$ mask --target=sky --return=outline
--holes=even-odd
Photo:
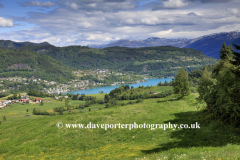
[[[150,37],[169,38],[184,38],[191,39],[210,34],[222,32],[227,32],[240,30],[240,0],[40,0],[36,1],[16,0],[0,0],[0,39],[6,40],[10,40],[18,42],[27,41],[38,43],[46,41],[53,45],[58,46],[80,45],[84,46],[94,44],[106,44],[121,39],[142,40]]]

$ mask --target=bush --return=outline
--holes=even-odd
[[[126,106],[126,103],[121,103],[121,106]]]
[[[50,113],[45,110],[43,111],[39,109],[37,111],[34,107],[33,114],[36,115],[57,115],[54,113]]]
[[[41,101],[40,104],[40,106],[43,106],[43,101]]]
[[[126,104],[134,104],[132,103],[134,102],[130,101]]]
[[[67,110],[63,107],[57,107],[59,108],[54,108],[53,111],[55,112],[59,112],[60,114],[64,112],[62,111],[66,111]]]
[[[105,106],[105,108],[107,108],[111,106],[110,102],[109,104],[108,102]]]
[[[79,107],[79,109],[84,109],[84,105],[82,104],[80,104]]]
[[[84,105],[84,107],[89,107],[90,106],[90,102],[87,101]]]
[[[144,101],[141,99],[137,99],[136,103],[139,103]]]
[[[80,107],[78,106],[74,106],[74,109],[78,109]]]
[[[104,104],[103,100],[99,99],[101,100],[98,100],[98,104]]]

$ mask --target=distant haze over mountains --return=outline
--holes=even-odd
[[[166,46],[172,46],[182,48],[190,48],[195,49],[201,51],[206,55],[215,58],[219,59],[219,50],[221,50],[222,43],[225,42],[227,46],[233,43],[239,45],[240,45],[240,31],[233,31],[231,32],[224,32],[207,35],[193,39],[186,39],[182,38],[176,39],[169,39],[163,38],[153,37],[143,40],[133,40],[125,39],[112,42],[108,44],[98,45],[90,45],[87,47],[96,48],[102,48],[118,46],[120,47],[137,48],[145,47]],[[26,42],[16,42],[8,40],[0,40],[0,47],[15,48],[19,48],[21,47],[30,48],[34,46],[38,46],[37,48],[35,47],[34,51],[39,52],[47,51],[51,48],[56,47],[47,42],[38,43]]]
[[[95,48],[103,48],[117,46],[123,47],[136,48],[145,47],[162,46],[168,46],[181,47],[187,44],[192,40],[190,39],[169,39],[154,37],[152,37],[145,40],[133,40],[125,39],[112,42],[108,44],[98,45],[91,45],[88,47]]]
[[[133,48],[147,47],[158,46],[171,46],[183,48],[191,48],[196,49],[202,51],[205,55],[219,59],[219,51],[221,48],[222,43],[224,42],[228,45],[233,44],[231,43],[239,44],[240,42],[240,32],[238,31],[234,31],[230,32],[224,32],[207,35],[193,39],[183,39],[185,38],[177,39],[170,39],[154,37],[149,38],[145,40],[133,40],[125,39],[112,42],[108,44],[98,45],[89,45],[89,47],[94,48],[103,48],[117,46]]]

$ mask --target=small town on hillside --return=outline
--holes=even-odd
[[[137,83],[144,82],[144,76],[135,77],[131,75],[125,73],[117,72],[116,73],[108,69],[95,69],[97,70],[89,71],[73,71],[74,75],[75,73],[76,79],[70,81],[66,84],[53,81],[49,81],[41,79],[36,77],[26,78],[16,76],[14,77],[0,78],[0,93],[9,92],[12,90],[18,90],[23,86],[27,88],[30,82],[31,83],[41,86],[43,92],[51,94],[58,94],[75,90],[82,90],[91,88],[95,87],[110,86],[118,85],[128,83]],[[111,75],[113,75],[117,77],[121,77],[119,81],[108,83],[104,83],[106,78]],[[92,79],[86,76],[90,76],[93,78],[97,80],[97,82]],[[87,77],[87,79],[82,80],[82,77]],[[121,80],[121,79],[125,79],[126,80]]]

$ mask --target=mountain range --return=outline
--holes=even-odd
[[[112,42],[108,44],[98,45],[89,45],[89,47],[94,48],[103,48],[117,46],[133,48],[147,47],[160,46],[171,46],[183,48],[190,48],[202,51],[205,55],[215,58],[219,59],[219,51],[221,48],[222,43],[224,42],[228,45],[233,44],[231,43],[239,44],[240,42],[240,31],[233,31],[231,32],[224,32],[207,35],[193,39],[187,39],[183,38],[179,39],[170,39],[154,37],[149,38],[145,40],[133,40],[125,39]]]

